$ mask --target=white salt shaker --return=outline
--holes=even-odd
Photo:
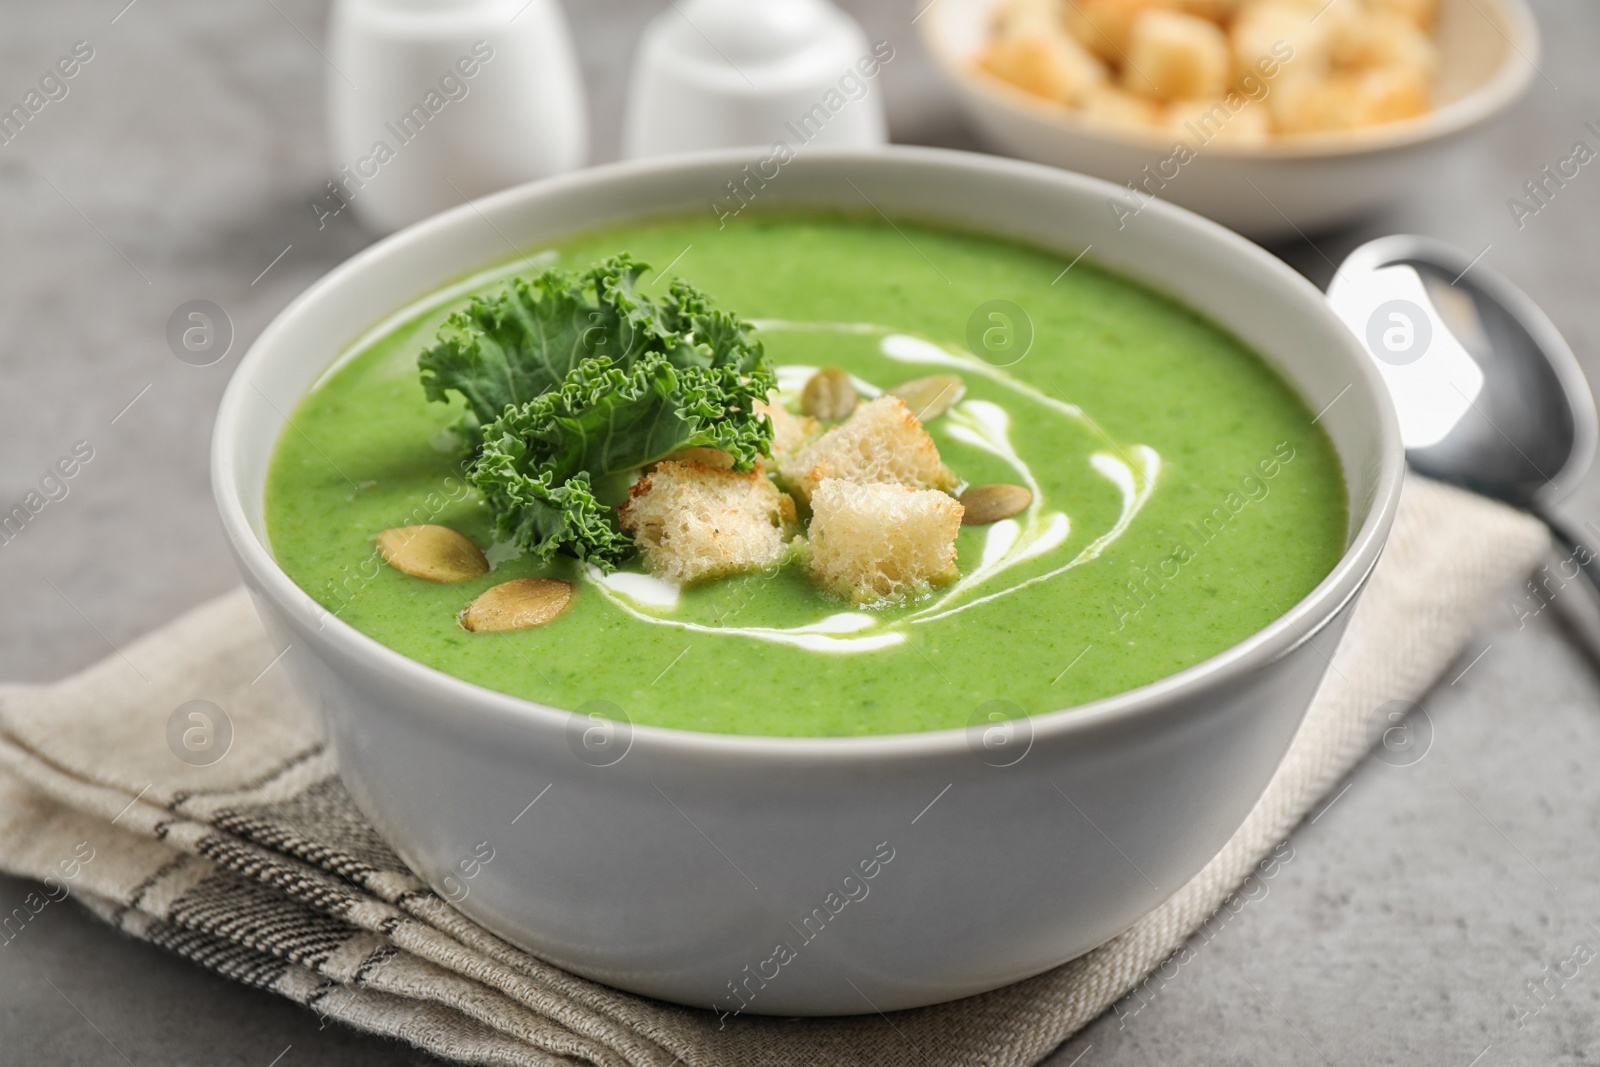
[[[313,209],[321,224],[348,208],[367,226],[386,233],[480,195],[582,166],[588,153],[588,116],[579,70],[566,19],[556,0],[336,0],[330,20],[327,89],[328,124],[334,177]]]
[[[786,145],[793,152],[810,143],[868,147],[885,143],[887,135],[878,73],[895,53],[885,41],[873,46],[857,23],[828,0],[677,0],[649,25],[636,56],[624,126],[623,154],[631,159],[722,147]]]

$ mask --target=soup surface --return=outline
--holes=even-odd
[[[332,614],[409,657],[465,680],[552,706],[655,725],[713,732],[797,736],[887,734],[953,727],[1068,707],[1155,681],[1226,649],[1281,615],[1331,571],[1346,543],[1345,489],[1335,453],[1296,394],[1237,340],[1178,304],[1082,260],[903,220],[744,215],[720,230],[712,218],[656,221],[583,236],[459,283],[399,314],[356,344],[300,405],[276,448],[265,499],[271,548],[287,573]],[[646,292],[682,276],[757,327],[791,407],[814,369],[835,364],[851,371],[866,394],[930,374],[958,374],[967,386],[962,402],[927,425],[947,465],[967,484],[1027,484],[1034,504],[1011,520],[960,530],[960,579],[913,603],[863,610],[821,594],[797,565],[677,589],[648,577],[637,562],[608,577],[567,557],[543,567],[494,542],[493,514],[461,477],[463,453],[448,430],[462,407],[425,401],[415,362],[448,314],[509,276],[552,265],[578,269],[620,250],[667,271],[645,276]],[[384,528],[427,522],[453,527],[486,549],[494,571],[460,585],[423,582],[383,565],[372,540]],[[509,579],[544,574],[576,583],[572,607],[548,625],[507,633],[467,633],[456,614],[484,589]]]

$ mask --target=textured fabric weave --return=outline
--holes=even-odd
[[[562,972],[493,936],[461,915],[412,874],[351,804],[315,724],[289,693],[271,648],[242,590],[209,603],[80,674],[48,687],[0,689],[0,870],[43,881],[25,909],[70,892],[110,924],[233,979],[281,994],[335,1020],[469,1063],[743,1067],[803,1063],[869,1067],[1024,1067],[1037,1061],[1132,990],[1200,928],[1370,746],[1373,711],[1393,700],[1417,700],[1460,651],[1487,607],[1534,566],[1548,545],[1543,527],[1519,513],[1411,476],[1392,539],[1291,749],[1247,821],[1206,868],[1157,909],[1107,945],[1049,972],[983,996],[888,1016],[809,1020],[729,1019],[632,996]],[[230,756],[204,768],[174,761],[166,733],[173,708],[198,698],[226,707],[234,732]]]

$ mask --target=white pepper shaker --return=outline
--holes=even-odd
[[[320,206],[312,204],[320,223],[348,208],[367,226],[386,233],[478,196],[582,166],[588,153],[588,115],[578,65],[564,13],[555,0],[336,0],[330,20],[327,108],[334,177]]]
[[[704,149],[785,144],[793,152],[808,144],[870,147],[888,140],[878,74],[895,52],[886,42],[871,44],[859,24],[828,0],[676,0],[649,25],[636,56],[624,126],[623,154],[631,159]]]

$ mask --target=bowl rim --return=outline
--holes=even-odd
[[[1482,16],[1481,2],[1496,11],[1509,31],[1507,52],[1493,75],[1467,94],[1421,116],[1354,130],[1313,132],[1273,138],[1263,145],[1205,144],[1197,154],[1233,161],[1321,161],[1368,156],[1427,144],[1455,136],[1498,115],[1522,97],[1538,70],[1542,47],[1538,24],[1525,0],[1467,0]],[[951,47],[937,28],[945,14],[929,4],[929,18],[919,26],[920,37],[942,75],[959,93],[975,95],[989,103],[1053,128],[1057,135],[1096,140],[1132,149],[1171,151],[1179,134],[1092,121],[1075,109],[1044,100],[990,73],[976,69]]]
[[[753,158],[750,149],[732,149],[610,164],[518,186],[454,207],[377,241],[320,277],[273,318],[245,352],[226,387],[214,425],[210,459],[213,492],[225,534],[246,579],[303,636],[302,608],[317,603],[288,576],[252,528],[235,473],[244,410],[258,370],[272,358],[280,335],[332,290],[376,262],[462,225],[478,224],[502,207],[599,183],[628,183],[675,172],[736,169]],[[1085,703],[1028,715],[1032,743],[1152,716],[1178,700],[1215,689],[1268,666],[1310,640],[1359,595],[1378,560],[1394,520],[1405,468],[1398,421],[1380,376],[1352,338],[1350,373],[1364,384],[1378,407],[1379,456],[1368,512],[1335,565],[1311,591],[1262,628],[1200,662],[1146,684]],[[967,753],[969,726],[905,733],[844,736],[781,736],[714,733],[631,722],[630,742],[686,756],[726,754],[780,761],[913,760]],[[469,711],[523,727],[564,730],[575,713],[480,686],[414,660],[325,611],[319,632],[307,645],[323,644],[343,659],[379,669],[388,682],[428,696],[428,704],[459,722]],[[810,149],[792,165],[877,165],[962,169],[979,177],[1028,179],[1068,186],[1098,198],[1117,193],[1117,185],[1043,164],[943,148],[892,146],[881,149]],[[1174,226],[1240,256],[1321,305],[1324,294],[1289,265],[1231,230],[1178,206],[1157,200],[1144,208],[1162,225]],[[329,354],[330,366],[343,349]]]

